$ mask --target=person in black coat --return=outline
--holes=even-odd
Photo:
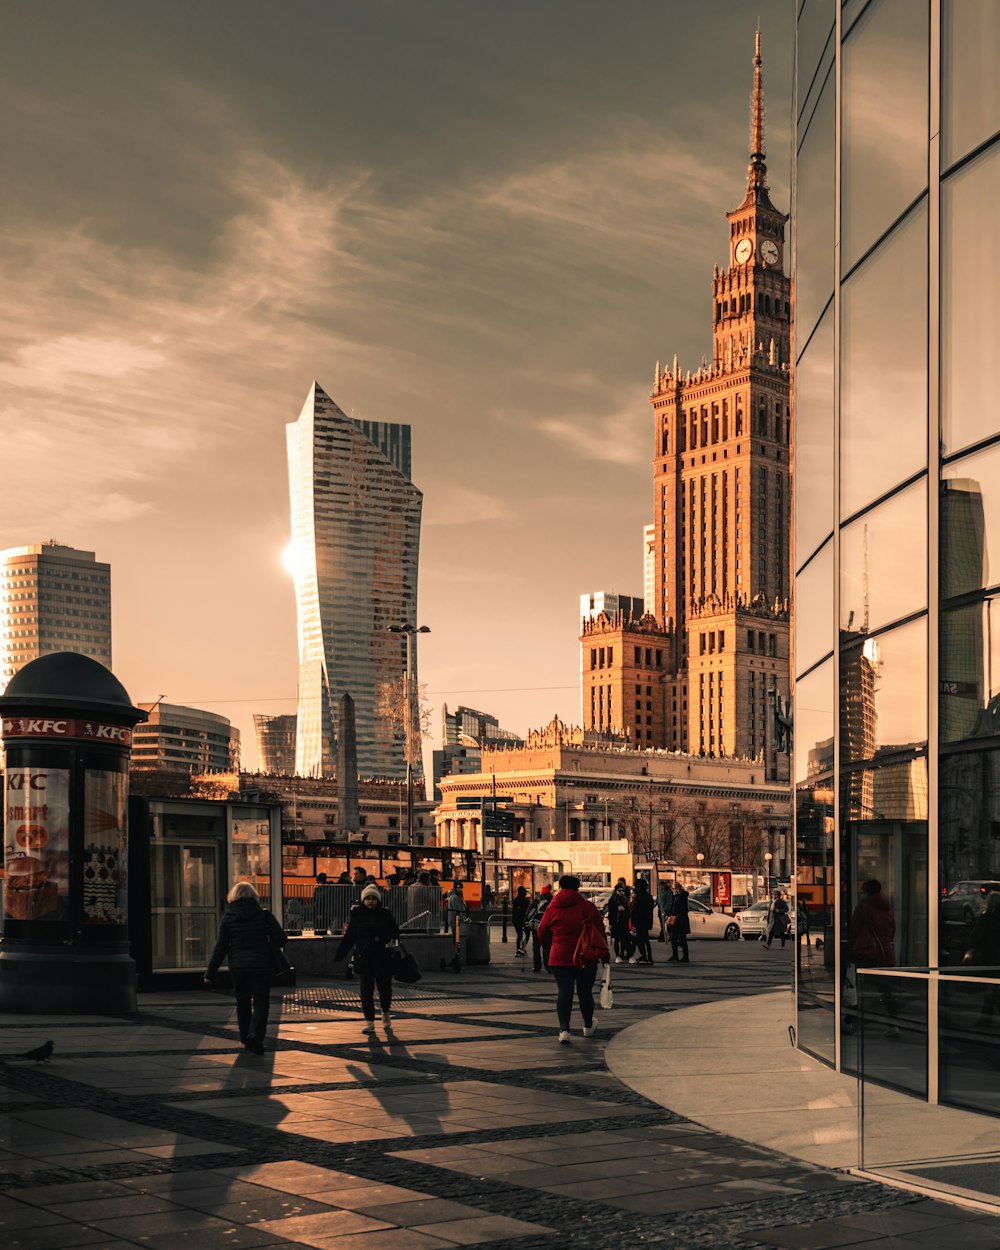
[[[615,962],[619,963],[628,960],[632,952],[631,936],[629,929],[629,902],[627,889],[623,882],[619,882],[613,890],[605,909],[615,953]]]
[[[530,901],[525,886],[519,886],[511,906],[511,916],[517,939],[516,955],[521,956],[525,955],[526,938],[525,927],[525,921]]]
[[[985,969],[981,975],[992,977],[1000,977],[1000,892],[993,891],[988,894],[984,911],[975,919],[970,937],[970,943],[964,959],[965,964],[981,965]],[[989,1025],[1000,1003],[1000,986],[992,986],[985,989],[981,1013],[975,1024],[980,1027]]]
[[[273,914],[261,907],[259,896],[251,883],[239,882],[230,890],[217,941],[212,953],[204,979],[207,984],[211,983],[223,961],[227,960],[234,988],[240,1040],[246,1049],[258,1055],[264,1055],[263,1043],[269,1011],[270,978],[274,969],[273,952],[284,947],[289,939]]]
[[[388,1032],[391,1028],[392,981],[392,955],[389,944],[399,939],[399,928],[392,914],[383,906],[381,893],[377,885],[369,884],[362,889],[360,904],[351,911],[348,925],[335,954],[335,960],[344,959],[353,947],[355,954],[355,969],[358,975],[361,1003],[365,1021],[363,1032],[368,1034],[375,1033],[375,991],[377,987],[383,1024]]]
[[[631,907],[631,922],[636,944],[637,963],[653,964],[649,934],[654,922],[654,906],[647,882],[641,878],[636,882]]]
[[[690,931],[690,924],[688,906],[688,892],[678,883],[674,895],[671,911],[672,923],[668,920],[668,928],[672,950],[670,961],[679,962],[689,962],[688,941],[688,935]],[[683,959],[678,954],[679,950],[683,950]]]

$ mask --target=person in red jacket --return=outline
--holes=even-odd
[[[848,950],[850,962],[859,968],[891,968],[896,966],[894,942],[896,925],[891,903],[882,892],[880,881],[870,878],[861,884],[862,898],[851,917],[848,934]],[[878,996],[889,1018],[886,1037],[897,1037],[901,1031],[895,1021],[899,1014],[899,1002],[889,980],[874,983],[879,985]],[[845,1015],[845,1024],[849,1032],[858,1025],[854,1014]]]
[[[591,1037],[595,1033],[593,988],[597,972],[597,964],[581,968],[573,963],[584,920],[592,917],[603,928],[603,921],[597,907],[579,894],[580,880],[576,876],[564,875],[559,882],[560,889],[542,916],[538,928],[538,939],[542,946],[548,948],[547,966],[557,982],[557,1012],[559,1024],[559,1043],[570,1042],[570,1021],[575,990],[583,1021],[583,1037]]]

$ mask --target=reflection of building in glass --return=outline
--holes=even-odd
[[[110,565],[96,561],[94,552],[82,551],[51,542],[0,551],[0,689],[4,688],[12,676],[29,661],[52,652],[71,651],[86,655],[111,668],[111,612]]]
[[[356,713],[358,765],[360,776],[396,778],[405,775],[405,714],[394,718],[379,712],[390,686],[402,689],[406,659],[406,635],[388,632],[391,625],[416,624],[417,574],[422,495],[410,480],[410,426],[351,420],[315,382],[297,421],[287,427],[292,529],[289,553],[296,589],[300,664],[299,675],[295,773],[305,776],[331,776],[335,771],[336,710],[344,692],[352,695]]]
[[[646,568],[654,576],[644,607],[659,631],[633,637],[637,623],[613,612],[584,625],[581,638],[584,726],[600,730],[626,730],[636,746],[654,746],[702,755],[763,760],[769,778],[786,777],[788,762],[772,731],[774,695],[786,701],[789,689],[790,383],[791,284],[785,273],[785,214],[771,202],[765,158],[762,65],[758,35],[755,59],[751,138],[745,196],[726,216],[728,251],[725,265],[712,273],[712,349],[694,369],[683,368],[676,355],[665,369],[657,362],[650,401],[654,410],[653,525],[646,528]],[[634,672],[619,661],[644,655],[662,653],[663,664],[644,664],[645,672]]]
[[[275,715],[253,714],[258,756],[258,767],[260,772],[287,775],[295,772],[295,747],[297,718],[295,714]]]
[[[239,768],[240,735],[227,718],[204,710],[157,702],[138,705],[150,714],[148,720],[136,726],[133,734],[132,767],[164,770],[179,769],[204,773],[236,773]]]
[[[433,751],[434,798],[440,799],[440,782],[443,776],[466,775],[477,773],[481,770],[483,746],[505,743],[521,745],[523,741],[517,734],[500,728],[498,719],[490,714],[460,705],[451,713],[445,703],[442,710],[442,749]]]
[[[1000,1115],[994,1034],[984,1024],[982,991],[952,979],[972,942],[972,924],[1000,867],[1000,675],[993,662],[1000,580],[988,557],[1000,542],[1000,417],[989,363],[1000,335],[1000,307],[981,275],[1000,272],[1000,235],[994,226],[1000,190],[1000,97],[990,68],[1000,54],[1000,25],[992,4],[872,0],[862,6],[809,3],[798,6],[795,120],[795,344],[796,412],[796,755],[798,864],[839,882],[825,918],[823,958],[799,950],[797,980],[799,1045],[823,1060],[937,1102]],[[913,974],[894,983],[902,1007],[918,1024],[906,1038],[906,1058],[884,1046],[898,1035],[878,1003],[859,1040],[858,1018],[843,999],[844,974],[853,954],[849,922],[863,877],[877,877],[895,912],[895,939],[879,965],[906,965]],[[828,767],[835,804],[831,843],[821,847],[811,790],[828,736],[838,748]]]

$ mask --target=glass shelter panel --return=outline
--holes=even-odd
[[[798,1044],[832,1064],[835,1057],[836,1018],[835,995],[836,985],[834,928],[834,810],[833,763],[834,705],[833,664],[831,659],[795,684],[796,899],[799,908],[808,908],[810,919],[810,937],[798,936],[797,949]]]
[[[926,466],[927,374],[925,345],[927,334],[927,215],[925,203],[916,209],[844,285],[842,301],[841,459],[841,514],[845,519]]]
[[[836,0],[807,0],[801,7],[797,22],[796,62],[797,66],[800,113],[809,93],[810,86],[821,63],[825,68],[832,42],[836,11]]]
[[[920,479],[844,528],[841,535],[840,615],[842,629],[876,630],[892,622],[927,608],[927,481]]]
[[[927,0],[873,0],[844,41],[842,60],[842,209],[841,224],[842,272],[846,274],[927,185],[929,10]]]
[[[803,672],[834,650],[833,542],[832,538],[795,579],[795,667],[797,672]]]
[[[997,49],[1000,44],[1000,9],[995,0],[943,0],[941,13],[942,51],[941,151],[943,168],[950,165],[1000,130],[1000,76],[997,72]]]
[[[835,190],[834,141],[835,109],[835,86],[832,74],[826,83],[798,153],[795,195],[796,215],[794,222],[796,254],[796,281],[794,285],[796,341],[800,346],[807,342],[821,313],[832,298],[835,278],[833,254]]]
[[[796,366],[794,378],[795,413],[795,569],[799,568],[833,531],[834,486],[832,470],[834,446],[834,394],[833,309],[832,304],[822,319],[810,343]]]
[[[945,601],[1000,585],[1000,444],[951,463],[943,469],[940,495],[941,571],[941,599]]]
[[[941,322],[942,448],[945,456],[1000,433],[1000,413],[990,365],[1000,336],[1000,303],[997,298],[996,277],[1000,272],[1000,233],[997,228],[997,205],[1000,201],[1000,142],[941,183]]]

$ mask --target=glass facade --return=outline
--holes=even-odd
[[[1000,307],[991,292],[1000,257],[993,217],[1000,192],[1000,9],[988,0],[875,0],[843,6],[799,0],[796,71],[796,259],[796,460],[795,707],[796,869],[799,897],[817,914],[824,945],[800,946],[797,963],[798,1043],[824,1062],[935,1103],[1000,1115],[1000,1074],[995,1059],[1000,1010],[1000,649],[993,665],[1000,594],[1000,409],[987,388],[987,371],[1000,329]],[[820,203],[818,170],[831,189],[832,211]],[[830,122],[821,112],[828,91]]]
[[[351,420],[319,386],[314,383],[298,420],[287,427],[292,533],[289,560],[296,588],[300,664],[294,771],[301,776],[333,776],[336,770],[337,719],[341,697],[347,692],[354,698],[359,776],[396,779],[406,776],[404,720],[380,713],[390,687],[402,688],[406,664],[407,635],[389,632],[389,625],[416,624],[418,558],[422,495],[410,479],[410,426]],[[410,679],[416,683],[416,657]]]

